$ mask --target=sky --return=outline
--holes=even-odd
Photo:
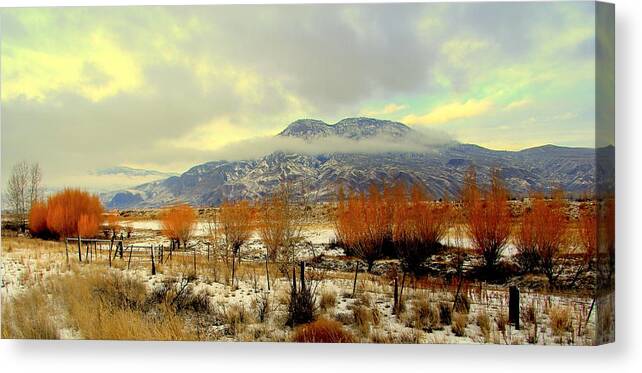
[[[332,5],[277,5],[0,9],[0,69],[2,182],[5,186],[12,165],[21,160],[41,163],[49,187],[80,186],[103,190],[138,181],[116,175],[109,178],[94,171],[120,165],[178,173],[196,164],[226,157],[226,151],[265,141],[299,118],[316,118],[332,124],[345,117],[365,116],[399,121],[427,134],[496,149],[516,150],[546,144],[589,147],[595,146],[595,5],[591,2],[553,2],[545,3],[467,3]]]

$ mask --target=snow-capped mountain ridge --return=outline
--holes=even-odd
[[[134,188],[103,194],[102,198],[109,208],[156,207],[183,201],[198,206],[217,205],[226,199],[259,198],[274,191],[283,180],[301,185],[310,198],[321,201],[334,200],[338,184],[357,191],[365,190],[373,183],[402,181],[408,183],[422,183],[434,197],[458,195],[466,171],[471,165],[475,165],[481,183],[487,183],[492,169],[498,168],[513,196],[525,195],[533,191],[561,186],[568,192],[579,193],[591,190],[595,184],[595,168],[596,150],[589,148],[574,148],[549,145],[517,151],[498,151],[471,144],[461,144],[455,142],[417,152],[390,152],[380,153],[330,152],[319,154],[301,154],[276,151],[262,157],[240,161],[214,161],[195,166],[181,175],[140,185]],[[335,136],[358,141],[382,137],[399,141],[420,136],[415,130],[400,123],[366,118],[348,118],[331,125],[311,118],[294,121],[277,136],[295,137],[310,141],[324,141],[326,137]],[[614,148],[600,149],[602,156],[614,157]]]

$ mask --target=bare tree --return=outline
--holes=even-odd
[[[29,164],[23,161],[13,166],[12,172],[8,182],[7,191],[7,199],[15,220],[15,224],[24,232],[26,225],[27,217],[32,204],[42,199],[42,174],[40,166],[37,163]]]
[[[34,203],[43,199],[42,182],[42,171],[38,163],[32,163],[29,168],[29,204],[30,206]]]
[[[236,261],[240,262],[241,255],[240,250],[242,246],[250,239],[254,228],[254,211],[249,202],[245,200],[233,202],[226,201],[222,204],[219,209],[218,221],[220,230],[227,248],[226,250],[230,250],[232,255],[232,284],[234,285],[236,274]]]
[[[292,191],[291,185],[287,183],[282,183],[278,190],[272,195],[267,197],[262,201],[258,218],[259,222],[258,227],[259,234],[263,243],[266,248],[266,273],[268,284],[268,290],[270,289],[269,278],[269,261],[279,261],[281,271],[284,275],[289,273],[289,269],[295,264],[298,249],[303,237],[301,233],[303,226],[303,218],[302,209],[296,205]],[[305,207],[305,198],[303,204]]]

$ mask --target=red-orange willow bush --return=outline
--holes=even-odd
[[[566,242],[566,234],[568,226],[568,222],[565,210],[566,206],[563,197],[563,192],[559,191],[553,195],[552,200],[546,200],[543,195],[535,195],[532,199],[531,209],[523,214],[515,238],[515,242],[518,253],[518,259],[526,271],[530,271],[541,268],[552,284],[556,277],[554,271],[555,262],[559,256],[562,247]]]
[[[36,237],[45,238],[52,235],[47,226],[48,205],[44,202],[34,202],[31,207],[29,214],[29,230],[32,236]]]
[[[466,229],[476,251],[483,256],[486,270],[490,273],[494,271],[497,263],[508,243],[511,231],[511,220],[508,202],[508,193],[501,180],[498,171],[493,172],[490,188],[484,192],[478,188],[475,169],[471,168],[466,175],[462,192]]]
[[[161,230],[163,234],[172,241],[172,249],[175,243],[179,245],[183,243],[184,247],[187,248],[187,242],[191,237],[196,221],[196,213],[192,207],[186,204],[182,204],[168,208],[162,211],[160,215],[161,226]]]
[[[365,261],[370,272],[375,261],[382,258],[384,247],[392,238],[392,228],[391,224],[392,212],[391,207],[377,187],[373,185],[369,189],[369,193],[350,194],[346,200],[343,190],[339,189],[339,198],[335,224],[335,230],[338,241],[343,245],[347,252]]]
[[[391,187],[384,187],[382,192],[375,186],[370,187],[368,193],[352,194],[346,199],[341,188],[339,192],[339,198],[335,224],[335,230],[338,242],[350,253],[366,262],[370,271],[375,261],[383,257],[388,247],[395,249],[392,254],[399,257],[404,274],[408,272],[417,274],[425,260],[437,251],[451,224],[451,204],[447,201],[431,201],[421,185],[414,185],[409,194],[404,184],[398,183]],[[355,285],[359,267],[355,266]]]
[[[98,196],[88,193],[79,189],[67,188],[62,191],[50,196],[48,200],[47,223],[47,228],[52,232],[57,234],[61,237],[87,237],[94,236],[98,231],[102,220],[103,208]]]
[[[393,234],[392,238],[404,272],[418,273],[424,261],[438,250],[451,225],[452,212],[450,202],[446,200],[440,202],[430,200],[422,185],[416,184],[411,188],[410,198],[405,198],[396,204],[393,217]]]

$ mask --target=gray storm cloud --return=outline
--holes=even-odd
[[[174,171],[184,170],[192,165],[212,160],[263,155],[276,150],[319,153],[331,148],[337,151],[414,151],[430,145],[412,141],[401,144],[372,140],[359,144],[342,139],[330,139],[324,144],[281,139],[263,138],[226,146],[218,151],[161,146],[217,118],[226,118],[244,129],[261,133],[274,132],[298,117],[336,118],[354,116],[375,103],[407,103],[421,96],[446,96],[450,88],[465,93],[471,78],[502,62],[521,59],[538,41],[534,36],[538,27],[564,28],[563,5],[547,3],[517,5],[493,3],[477,4],[448,4],[290,5],[71,8],[51,8],[46,15],[52,18],[49,32],[23,24],[17,15],[21,10],[2,12],[2,47],[27,45],[33,37],[45,38],[46,44],[57,42],[65,49],[73,48],[73,42],[61,39],[64,35],[83,36],[100,29],[122,49],[139,58],[143,87],[138,91],[120,92],[95,102],[84,97],[73,87],[60,86],[41,99],[18,98],[2,102],[2,180],[4,185],[12,165],[20,160],[41,161],[48,183],[67,184],[76,176],[99,168],[134,162]],[[465,68],[452,66],[440,52],[444,43],[453,38],[472,36],[489,41],[498,48],[482,51],[483,56]],[[248,96],[238,90],[238,82],[218,75],[204,78],[196,74],[194,60],[216,71],[230,67],[259,76]],[[102,86],[109,78],[98,67],[86,62],[82,69],[83,80],[87,85]],[[435,68],[454,84],[446,89],[435,81]],[[590,14],[593,3],[573,6]],[[431,134],[425,138],[441,138],[446,135]],[[8,69],[3,62],[3,84]]]
[[[311,155],[338,153],[357,153],[364,154],[398,152],[420,153],[433,151],[439,146],[456,142],[448,134],[435,130],[423,129],[419,131],[413,131],[411,135],[401,138],[395,138],[382,135],[376,137],[358,140],[354,140],[335,136],[331,136],[306,140],[300,138],[281,136],[261,137],[229,144],[217,150],[210,153],[212,159],[231,160],[244,160],[258,158],[276,152],[293,153]]]

